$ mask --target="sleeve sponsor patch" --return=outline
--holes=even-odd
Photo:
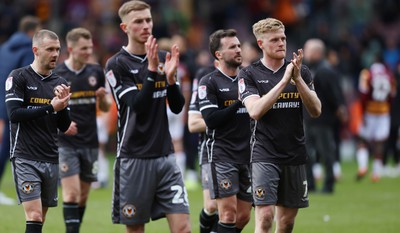
[[[242,93],[245,91],[245,86],[244,79],[243,78],[239,80],[238,84],[239,92]]]
[[[207,87],[205,85],[201,85],[200,87],[199,85],[198,91],[199,99],[203,99],[206,98],[207,94]]]
[[[111,87],[115,88],[115,87],[117,84],[117,82],[112,70],[109,70],[106,74],[106,78],[108,81]]]
[[[11,88],[13,84],[12,79],[13,81],[13,77],[8,77],[6,81],[5,88],[6,91],[9,91]]]

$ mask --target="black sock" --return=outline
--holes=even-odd
[[[216,232],[221,233],[236,233],[236,230],[235,223],[224,223],[218,222],[218,231]]]
[[[42,233],[42,226],[43,226],[42,222],[34,221],[26,221],[26,228],[25,233]]]
[[[236,228],[236,233],[241,233],[243,229],[237,228],[236,226],[235,230]]]
[[[79,217],[79,212],[78,203],[65,203],[64,201],[63,205],[64,221],[65,221],[66,229],[66,233],[79,233],[80,222]]]
[[[210,231],[212,230],[213,224],[214,226],[217,221],[218,223],[218,216],[216,213],[211,215],[207,214],[204,210],[205,209],[202,209],[200,215],[200,219],[199,223],[200,227],[200,233],[210,233]]]
[[[85,212],[86,206],[81,206],[83,207],[79,207],[79,215],[80,223],[82,223],[83,217]]]

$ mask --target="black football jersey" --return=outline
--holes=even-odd
[[[97,128],[96,119],[96,90],[101,87],[105,87],[105,79],[104,72],[100,65],[94,64],[88,64],[81,70],[77,72],[71,70],[66,66],[65,62],[57,66],[54,72],[66,79],[71,88],[70,91],[72,94],[69,103],[71,120],[77,123],[78,132],[76,135],[70,136],[60,133],[59,138],[59,146],[77,148],[97,148],[98,146]]]
[[[117,154],[118,157],[127,157],[144,158],[165,156],[173,152],[173,147],[169,130],[166,110],[167,88],[167,83],[163,68],[166,52],[164,51],[159,51],[159,65],[157,75],[154,81],[155,89],[152,96],[151,104],[147,106],[148,110],[144,113],[137,113],[123,101],[123,96],[130,92],[140,92],[144,82],[148,76],[148,62],[146,57],[144,58],[131,54],[123,48],[106,62],[106,78],[110,85],[113,96],[116,102],[118,111]]]
[[[198,87],[199,82],[204,75],[212,72],[216,69],[215,68],[214,66],[209,66],[203,68],[197,72],[192,85],[192,94],[189,106],[189,113],[192,114],[201,114],[199,106],[199,101],[197,93]],[[200,165],[208,162],[208,158],[205,145],[206,139],[206,134],[204,131],[203,133],[199,133],[199,143],[198,147],[199,161]]]
[[[58,113],[50,113],[47,115],[26,121],[15,122],[11,122],[11,143],[10,158],[19,157],[39,161],[58,163],[58,148],[57,143],[59,118]],[[51,100],[55,97],[53,90],[57,85],[63,84],[67,85],[66,81],[54,72],[47,77],[43,77],[35,72],[30,65],[12,71],[6,81],[6,92],[5,101],[21,101],[23,107],[29,109],[37,109],[51,104]]]
[[[307,157],[305,143],[305,138],[303,126],[302,101],[293,80],[284,88],[277,101],[267,113],[259,120],[255,122],[254,131],[252,135],[252,162],[268,162],[289,165],[305,164]],[[274,72],[263,65],[261,61],[257,61],[239,72],[239,87],[241,98],[243,102],[250,96],[262,96],[268,93],[282,79],[289,61],[287,61],[278,71]],[[304,64],[301,69],[301,75],[306,84],[313,90],[313,83],[310,71]]]
[[[236,112],[236,116],[226,122],[223,126],[211,129],[208,126],[206,131],[207,137],[206,144],[209,162],[230,162],[238,164],[245,164],[250,162],[250,119],[245,107],[241,106]],[[216,70],[201,79],[198,89],[198,94],[200,111],[210,108],[213,108],[217,110],[223,109],[238,101],[238,86],[237,77],[230,77],[224,74],[220,70]]]

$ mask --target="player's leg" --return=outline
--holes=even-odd
[[[252,203],[250,202],[239,199],[237,199],[237,205],[236,228],[236,232],[241,232],[248,223],[250,221],[251,215]]]
[[[212,231],[216,232],[217,230],[218,217],[217,206],[216,200],[212,199],[211,200],[210,194],[208,178],[209,170],[209,163],[205,163],[201,165],[202,189],[203,187],[203,207],[200,213],[199,223],[200,227],[200,233],[209,233]]]
[[[42,209],[42,204],[41,199],[36,199],[34,200],[22,202],[23,208],[24,208],[26,223],[26,228],[25,233],[40,233],[42,232],[42,228],[44,221]]]
[[[151,215],[152,219],[157,219],[166,216],[170,228],[170,232],[177,233],[184,232],[182,233],[191,232],[191,226],[189,216],[189,206],[186,188],[184,185],[182,173],[180,172],[173,154],[166,157],[158,158],[154,160],[155,168],[157,171],[157,177],[162,177],[154,185],[156,185],[156,191],[154,203],[152,206]]]
[[[293,231],[295,220],[295,218],[298,212],[298,208],[288,208],[281,206],[277,206],[276,209],[276,228],[275,232],[278,233],[290,233]]]
[[[211,231],[215,231],[216,233],[217,227],[218,219],[217,205],[216,200],[211,199],[209,189],[204,189],[203,192],[203,207],[200,213],[200,219],[199,217],[200,227],[200,233],[210,233]]]
[[[78,202],[78,206],[80,223],[82,224],[84,213],[86,209],[86,204],[89,197],[89,194],[92,182],[96,182],[97,180],[99,167],[98,169],[98,159],[99,149],[95,148],[93,149],[89,148],[79,149],[80,161],[80,171],[79,175],[80,181],[79,180],[80,190],[80,194]]]
[[[241,232],[248,223],[250,219],[253,200],[252,192],[251,187],[251,173],[249,164],[243,164],[239,166],[239,192],[237,195],[237,201],[236,224],[236,232]]]
[[[72,233],[79,232],[80,221],[79,220],[79,205],[78,205],[81,193],[80,186],[80,179],[79,175],[80,171],[80,165],[79,154],[77,150],[71,148],[61,147],[59,149],[59,168],[60,172],[62,193],[63,203],[63,214],[67,233]]]
[[[80,183],[79,174],[61,178],[62,193],[63,199],[63,212],[64,220],[67,231],[65,232],[70,233],[79,232],[80,221],[79,212],[79,200],[81,193],[80,187]]]
[[[171,233],[189,233],[191,232],[191,228],[190,223],[189,214],[185,214],[181,213],[182,214],[168,214],[166,215]]]
[[[79,213],[80,223],[82,223],[83,218],[86,208],[86,203],[87,203],[91,187],[91,182],[82,181],[81,179],[80,183],[80,187],[81,193],[79,203]]]
[[[289,233],[293,231],[296,216],[299,208],[304,208],[309,206],[307,186],[306,171],[306,165],[299,165],[297,166],[282,166],[280,174],[280,180],[278,188],[278,201],[276,205],[276,233]]]
[[[218,228],[217,232],[224,233],[232,232],[232,233],[236,232],[236,220],[237,204],[237,200],[236,195],[232,196],[220,198],[217,198],[216,200],[218,208],[218,213],[219,217]]]
[[[379,116],[374,119],[375,120],[374,124],[375,128],[373,138],[374,138],[373,149],[374,160],[373,163],[372,181],[374,182],[378,181],[381,177],[383,168],[382,160],[383,160],[384,145],[389,136],[390,130],[390,117],[387,113],[387,115]]]
[[[280,174],[281,170],[279,166],[276,166],[272,164],[259,162],[251,163],[251,169],[252,191],[253,199],[255,207],[255,233],[270,233],[272,230],[274,220],[275,208],[278,198],[278,189],[280,178]]]
[[[275,206],[273,205],[256,205],[255,208],[255,233],[270,233],[272,230],[274,219],[275,210]]]
[[[144,233],[145,225],[143,224],[138,224],[134,225],[126,225],[126,233]]]

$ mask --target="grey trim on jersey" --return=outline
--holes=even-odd
[[[20,122],[17,123],[18,127],[17,125],[17,130],[15,136],[15,140],[14,138],[15,142],[14,145],[11,151],[10,152],[10,158],[13,158],[14,156],[15,150],[18,143],[19,134],[20,128]]]

